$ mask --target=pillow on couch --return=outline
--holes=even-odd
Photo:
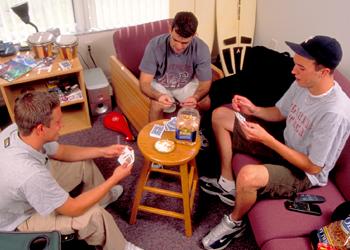
[[[238,94],[248,97],[255,104],[259,106],[273,106],[287,90],[291,84],[295,79],[291,72],[294,66],[294,62],[289,53],[285,52],[281,53],[262,46],[256,46],[251,48],[247,48],[242,71],[238,72],[234,75],[226,77],[214,82],[209,92],[212,108],[213,109],[227,103],[231,103],[233,95]]]

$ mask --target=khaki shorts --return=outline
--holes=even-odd
[[[174,98],[180,102],[184,101],[187,98],[193,95],[197,89],[199,85],[199,83],[198,79],[194,78],[194,79],[183,87],[181,88],[166,88],[162,85],[153,80],[151,85],[153,89],[154,89],[160,92],[168,95]]]
[[[268,170],[269,176],[268,184],[263,188],[258,191],[259,196],[264,196],[274,198],[290,197],[301,191],[311,188],[311,183],[303,171],[295,167],[285,160],[273,150],[261,143],[248,141],[245,137],[241,129],[239,121],[235,118],[235,127],[233,128],[232,143],[234,152],[239,152],[252,155],[260,160]],[[270,134],[283,143],[284,143],[283,137],[284,123],[279,123],[267,122],[251,117],[245,117],[249,121],[256,122],[266,129]]]

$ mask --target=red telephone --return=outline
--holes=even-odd
[[[103,123],[106,128],[119,132],[125,135],[126,136],[125,140],[128,141],[135,141],[135,139],[129,127],[126,119],[121,113],[113,111],[106,114],[103,119]]]

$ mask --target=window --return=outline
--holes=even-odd
[[[44,0],[27,0],[29,7],[29,14],[31,22],[35,24],[41,32],[53,28],[59,28],[62,34],[69,34],[80,33],[103,30],[138,24],[168,18],[169,16],[169,1],[165,0]],[[17,42],[26,41],[28,36],[35,32],[34,27],[23,23],[20,19],[10,8],[26,1],[20,0],[0,0],[0,40]]]

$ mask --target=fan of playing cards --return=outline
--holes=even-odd
[[[165,128],[165,131],[175,131],[176,129],[176,121],[177,117],[171,117],[171,119],[170,119],[164,124]]]
[[[125,147],[124,151],[122,153],[118,158],[118,162],[122,165],[125,163],[127,163],[129,165],[133,164],[135,160],[134,150],[131,149],[131,150],[127,147]]]

